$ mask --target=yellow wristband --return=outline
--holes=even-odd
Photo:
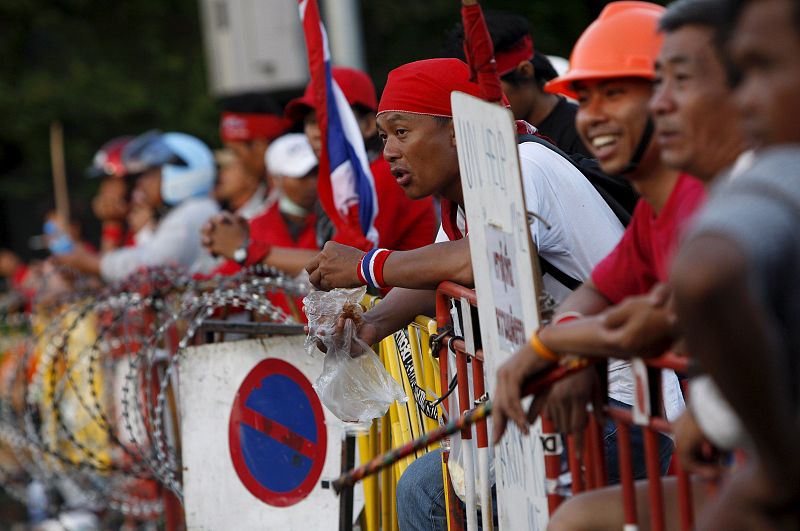
[[[559,362],[560,358],[558,354],[546,346],[540,339],[537,331],[533,333],[531,337],[529,342],[531,346],[539,357],[548,361]]]

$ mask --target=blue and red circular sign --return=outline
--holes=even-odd
[[[296,367],[280,359],[270,358],[260,362],[246,376],[235,397],[229,421],[229,448],[234,467],[241,481],[251,494],[269,505],[283,507],[294,505],[306,497],[318,482],[324,465],[327,445],[327,434],[322,406],[310,382]]]

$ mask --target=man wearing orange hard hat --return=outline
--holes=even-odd
[[[688,219],[702,203],[705,195],[702,184],[691,176],[669,168],[661,161],[648,104],[653,92],[654,67],[663,39],[656,28],[665,8],[648,2],[622,1],[609,4],[576,42],[567,73],[549,82],[544,89],[572,96],[580,103],[576,119],[577,131],[606,174],[624,174],[641,196],[623,238],[607,257],[595,266],[590,277],[557,308],[553,324],[600,313],[633,296],[646,294],[666,280],[671,257]],[[527,419],[520,403],[520,390],[524,379],[551,365],[532,345],[527,345],[499,369],[497,391],[494,399],[495,437],[499,439],[509,419],[527,430]],[[543,410],[562,433],[581,433],[587,421],[587,404],[597,396],[598,374],[590,367],[556,384]],[[603,352],[612,357],[608,369],[608,395],[611,405],[628,409],[634,402],[632,373],[628,362],[616,358],[629,358],[627,329],[622,327],[607,334],[599,332],[588,336],[591,352]],[[674,371],[664,371],[662,379],[665,411],[670,420],[676,419],[685,407]],[[606,424],[604,442],[610,482],[619,480],[614,423]],[[645,477],[641,431],[633,429],[634,477]],[[537,333],[533,344],[547,346],[551,351],[563,352],[560,344],[549,340],[558,326],[550,326]],[[673,443],[663,434],[659,440],[662,473],[667,471]]]

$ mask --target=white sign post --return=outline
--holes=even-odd
[[[531,241],[522,183],[513,116],[509,110],[463,93],[454,92],[451,98],[461,178],[477,296],[480,303],[478,310],[485,363],[486,382],[490,397],[494,394],[497,368],[516,351],[539,326],[538,294],[540,282],[536,250]],[[510,425],[501,443],[495,447],[495,466],[497,486],[499,524],[501,529],[545,530],[548,518],[543,448],[539,443],[541,430],[538,420],[527,437],[514,426]]]
[[[337,530],[339,523],[339,499],[328,485],[341,473],[341,446],[344,433],[344,424],[323,407],[327,449],[319,478],[297,499],[269,504],[258,498],[244,485],[232,459],[229,435],[229,422],[234,402],[243,400],[241,387],[253,370],[267,361],[281,367],[291,366],[290,376],[300,378],[300,373],[312,383],[322,371],[322,354],[316,357],[309,356],[303,346],[304,336],[289,336],[264,339],[220,343],[188,348],[180,361],[180,397],[184,499],[187,528],[192,531],[287,529]],[[255,415],[249,421],[263,431],[272,430],[272,436],[291,443],[291,438],[281,436],[280,427]],[[358,486],[354,492],[354,514],[358,514],[363,504],[363,490]],[[279,484],[285,480],[266,470],[266,478],[259,478],[261,482]],[[261,454],[279,446],[265,447],[264,451],[256,449]],[[287,378],[282,374],[278,379],[286,383]],[[256,393],[261,385],[256,381]]]

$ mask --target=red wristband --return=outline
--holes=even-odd
[[[377,253],[373,260],[373,267],[376,284],[381,288],[385,288],[386,284],[384,280],[384,266],[387,259],[394,251],[383,249]]]
[[[367,281],[364,277],[362,270],[363,261],[366,254],[361,257],[362,258],[358,261],[356,271],[357,269],[357,274],[358,278],[362,285],[367,285]]]
[[[563,313],[562,313],[553,318],[552,323],[555,325],[561,324],[563,323],[580,319],[584,317],[580,312],[574,311],[568,311]]]

